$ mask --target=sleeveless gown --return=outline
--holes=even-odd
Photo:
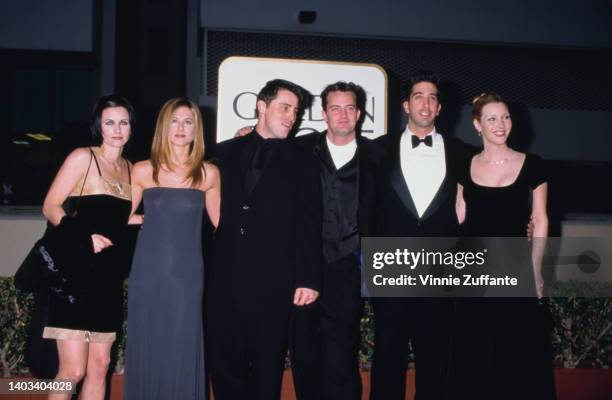
[[[137,245],[129,281],[128,300],[128,327],[126,353],[125,398],[129,400],[204,399],[206,390],[205,380],[202,315],[202,304],[204,280],[201,236],[204,205],[204,194],[201,190],[181,188],[148,188],[143,193],[145,216],[143,227]]]

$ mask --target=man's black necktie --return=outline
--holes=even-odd
[[[412,144],[412,148],[416,148],[417,147],[422,143],[429,147],[432,147],[432,136],[430,135],[426,136],[425,138],[421,139],[415,135],[411,135]]]

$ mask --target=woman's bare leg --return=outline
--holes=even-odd
[[[59,358],[59,368],[58,373],[55,379],[67,379],[73,381],[73,388],[83,378],[85,374],[88,355],[88,343],[83,341],[58,339],[57,343]],[[52,394],[47,398],[50,400],[69,400],[71,396],[70,394]]]
[[[89,353],[87,362],[87,366],[85,378],[81,392],[81,400],[104,400],[106,377],[110,361],[110,352],[113,342],[95,342],[93,343],[89,343]]]

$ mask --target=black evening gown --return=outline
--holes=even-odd
[[[204,399],[206,391],[204,361],[202,303],[204,281],[201,234],[205,196],[201,190],[182,188],[148,188],[143,193],[145,216],[143,228],[138,241],[129,280],[128,297],[128,325],[126,353],[125,388],[125,399],[130,400]]]
[[[452,375],[452,388],[450,392],[453,398],[492,399],[555,399],[550,337],[551,327],[548,309],[537,301],[534,290],[534,298],[477,298],[459,299],[457,307]],[[464,189],[464,199],[466,203],[466,218],[463,228],[466,237],[510,237],[525,238],[524,262],[515,266],[525,270],[523,275],[533,280],[531,266],[529,245],[526,238],[526,227],[530,219],[532,190],[547,180],[543,161],[537,156],[528,154],[516,180],[512,184],[502,187],[480,186],[471,179],[469,164],[464,169],[461,180]]]

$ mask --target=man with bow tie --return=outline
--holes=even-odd
[[[393,237],[456,236],[459,225],[455,210],[457,176],[469,153],[462,143],[448,137],[444,137],[436,131],[435,121],[441,110],[439,95],[439,80],[435,75],[424,73],[410,78],[403,92],[403,108],[409,119],[405,130],[399,137],[387,135],[377,140],[387,153],[378,173],[379,191],[375,202],[373,236]],[[408,345],[411,340],[416,360],[416,391],[418,399],[436,400],[447,398],[448,364],[452,344],[450,331],[452,315],[450,301],[430,298],[372,298],[375,320],[375,344],[372,367],[371,400],[403,400],[405,396]]]

